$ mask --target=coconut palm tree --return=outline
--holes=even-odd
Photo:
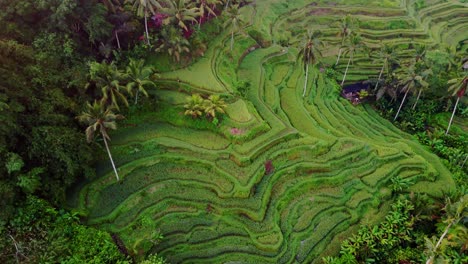
[[[303,45],[298,54],[298,59],[301,59],[303,63],[305,72],[305,79],[303,91],[303,98],[305,95],[307,86],[309,69],[309,65],[315,65],[318,61],[319,56],[321,56],[321,53],[319,49],[324,44],[319,40],[320,31],[312,31],[308,30],[306,39]]]
[[[238,5],[233,5],[228,9],[227,14],[227,18],[224,24],[224,28],[232,27],[231,28],[231,34],[230,51],[232,52],[234,40],[234,32],[240,29],[241,20],[241,16]]]
[[[180,31],[172,26],[164,28],[161,33],[162,37],[162,43],[155,51],[166,51],[171,57],[175,58],[176,62],[180,62],[180,58],[182,54],[190,52],[190,45],[189,41],[180,34]]]
[[[102,103],[110,105],[114,107],[118,110],[120,109],[118,103],[118,97],[127,107],[128,103],[126,96],[120,91],[126,88],[120,83],[123,78],[123,73],[118,70],[114,63],[108,64],[104,62],[103,63],[91,62],[90,65],[90,79],[95,83],[96,87],[101,89],[102,95]],[[128,94],[129,92],[127,89],[126,91]]]
[[[225,113],[225,109],[227,106],[224,100],[218,95],[211,95],[207,98],[209,99],[204,100],[204,111],[209,118],[214,118],[216,117],[216,113]]]
[[[216,12],[215,14],[214,10],[217,4],[219,4],[222,2],[219,0],[197,0],[198,7],[199,11],[199,20],[198,25],[200,30],[201,22],[202,24],[202,19],[205,15],[206,14],[210,15],[210,14],[216,17]]]
[[[191,96],[187,98],[187,102],[184,106],[185,110],[184,114],[187,115],[191,116],[192,118],[196,118],[202,115],[202,114],[205,110],[205,106],[203,98],[198,94],[192,94]]]
[[[422,60],[424,60],[426,53],[427,49],[426,45],[422,44],[420,44],[415,46],[415,50],[414,59],[416,63],[417,63]]]
[[[338,26],[339,30],[338,36],[341,37],[341,43],[339,51],[335,65],[338,65],[341,55],[343,47],[344,49],[345,43],[346,41],[354,30],[355,22],[356,24],[356,19],[350,15],[348,13],[346,16],[341,18],[340,20],[335,23]]]
[[[412,91],[418,87],[427,87],[428,85],[421,73],[417,72],[417,70],[414,65],[413,65],[408,68],[408,70],[399,78],[399,82],[402,87],[401,91],[405,92],[404,96],[397,112],[394,118],[394,122],[396,120],[406,99],[409,92],[410,91]]]
[[[88,142],[93,141],[96,132],[99,132],[103,138],[106,149],[118,182],[120,180],[119,176],[110,151],[109,146],[107,141],[110,141],[110,137],[108,133],[108,129],[116,130],[116,120],[125,118],[121,115],[115,114],[112,111],[111,107],[105,107],[101,102],[100,104],[95,100],[93,104],[87,103],[87,110],[77,117],[79,121],[88,125],[86,129],[86,137]]]
[[[452,96],[456,95],[457,99],[450,119],[447,129],[445,134],[447,135],[449,132],[458,104],[460,100],[464,95],[466,91],[468,83],[468,73],[466,70],[463,75],[448,81],[449,86],[448,90],[452,92]]]
[[[133,9],[136,10],[138,16],[143,17],[144,17],[145,25],[145,30],[146,34],[147,44],[150,45],[150,39],[149,35],[147,19],[150,14],[150,13],[155,14],[155,9],[158,8],[162,8],[157,0],[126,0],[126,2],[133,4]]]
[[[420,74],[424,81],[425,81],[429,78],[428,77],[432,75],[433,73],[432,69],[428,68],[427,67],[425,64],[423,64],[418,67],[422,67],[421,68],[417,70],[422,73]],[[413,111],[415,109],[418,102],[423,91],[424,90],[425,90],[429,87],[427,86],[419,86],[418,94],[415,102],[412,107]]]
[[[190,1],[182,0],[163,0],[162,8],[161,11],[168,16],[165,20],[165,23],[173,23],[184,30],[188,32],[187,22],[198,23],[196,18],[200,16],[200,10],[195,6],[194,2]]]
[[[380,50],[378,59],[383,61],[382,66],[382,67],[379,74],[378,79],[374,88],[374,91],[377,91],[378,86],[383,74],[384,70],[387,69],[386,73],[388,76],[389,72],[391,62],[392,64],[397,61],[397,55],[394,46],[386,43],[382,45]],[[378,91],[377,94],[381,94]],[[381,98],[377,98],[377,100],[379,99]]]
[[[360,51],[366,50],[367,48],[363,42],[362,43],[362,39],[359,34],[351,34],[345,47],[344,53],[349,55],[349,57],[346,69],[341,84],[342,87],[344,83],[346,78],[349,67],[349,66],[353,60],[354,56],[354,54]]]
[[[143,93],[148,98],[148,94],[145,88],[149,86],[156,87],[155,83],[151,78],[155,74],[153,66],[145,66],[143,59],[139,60],[131,59],[126,69],[126,73],[125,76],[127,80],[128,78],[127,88],[129,91],[136,90],[135,95],[135,100],[134,104],[137,105],[138,101],[139,92]]]

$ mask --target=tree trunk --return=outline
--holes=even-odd
[[[119,51],[121,48],[121,47],[118,33],[116,32],[118,31],[115,31],[115,35],[118,47]]]
[[[233,38],[234,30],[232,30],[231,33],[231,37],[230,50],[232,53],[233,47]]]
[[[119,177],[118,173],[113,160],[111,154],[106,138],[104,135],[102,135],[104,140],[105,146],[107,151],[113,168],[116,176],[118,182],[120,180]]]
[[[454,116],[455,113],[457,108],[458,102],[459,104],[460,97],[457,97],[457,100],[452,113],[448,126],[448,127],[446,131],[445,135],[447,135],[450,129]]]
[[[137,105],[138,101],[139,89],[136,91],[135,102],[134,104]]]
[[[432,251],[433,251],[433,255],[426,261],[426,264],[432,264],[433,262],[435,253],[437,249],[440,245],[443,239],[446,235],[448,232],[450,228],[453,223],[452,221],[446,228],[444,231],[444,232],[440,238],[439,239],[437,243]]]
[[[343,86],[343,84],[344,84],[347,73],[350,63],[352,59],[352,53],[348,61],[348,62],[344,75],[343,79],[341,83],[341,86]]]
[[[465,164],[466,164],[466,163],[468,159],[468,154],[467,154],[462,164],[461,165],[461,169],[463,169]]]
[[[378,86],[380,80],[383,73],[384,67],[385,67],[385,63],[384,63],[381,69],[377,82],[375,87],[374,90],[376,90]]]
[[[340,47],[339,52],[335,66],[336,65],[338,65],[341,55],[342,51],[342,47],[341,49]]]
[[[150,45],[149,34],[148,30],[147,17],[146,10],[145,13],[145,27],[147,42],[148,45]]]
[[[309,63],[307,61],[306,66],[305,81],[304,85],[303,94],[302,96],[305,97],[307,84],[308,80],[309,67]]]
[[[416,100],[412,108],[414,111],[419,100],[420,96],[422,92],[422,89],[420,89],[417,96]]]
[[[395,116],[393,121],[395,121],[397,118],[404,103],[406,98],[409,91],[409,89],[407,86],[407,91],[406,91],[403,99]]]

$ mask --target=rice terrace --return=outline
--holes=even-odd
[[[394,46],[403,66],[410,63],[419,45],[430,47],[454,46],[466,59],[468,46],[468,2],[463,0],[318,0],[314,1],[254,0],[239,6],[238,22],[214,35],[200,57],[190,61],[182,56],[179,66],[166,67],[159,57],[148,57],[147,62],[158,68],[157,88],[148,92],[159,99],[151,106],[132,110],[110,135],[109,146],[121,179],[117,181],[105,150],[101,151],[96,167],[97,177],[80,183],[69,190],[67,201],[68,207],[80,213],[87,225],[116,234],[132,256],[156,252],[170,263],[322,263],[323,258],[338,254],[342,241],[358,232],[360,225],[376,225],[383,221],[400,193],[393,188],[396,179],[409,184],[401,193],[411,194],[418,193],[440,198],[456,189],[456,184],[447,166],[427,147],[380,115],[371,104],[361,103],[363,89],[351,99],[343,95],[342,88],[358,83],[366,86],[368,80],[382,79],[384,59],[378,56],[382,45]],[[201,100],[217,94],[226,102],[223,113],[206,118],[201,114],[184,115],[189,100]],[[339,22],[347,18],[355,20],[358,45],[344,47]],[[467,136],[466,118],[457,113],[450,131]],[[321,54],[319,63],[309,63],[309,54],[304,43],[318,46]],[[447,125],[451,112],[439,118],[442,127]],[[320,34],[320,45],[314,41],[315,34]],[[406,94],[402,92],[397,94],[398,101]],[[200,30],[210,26],[208,21]],[[401,66],[396,72],[406,70]]]

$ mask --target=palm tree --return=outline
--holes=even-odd
[[[344,18],[343,16],[340,21],[337,21],[338,27],[339,27],[339,31],[338,36],[341,37],[341,43],[337,60],[335,65],[338,65],[341,56],[342,50],[345,45],[345,42],[349,37],[353,31],[356,20],[356,19],[351,16],[352,15],[347,14]]]
[[[106,149],[113,168],[118,182],[119,180],[119,176],[112,157],[108,144],[107,140],[111,141],[108,132],[107,134],[108,129],[116,130],[116,120],[124,118],[122,115],[114,114],[111,109],[111,107],[106,107],[101,103],[95,102],[91,105],[88,101],[87,106],[87,110],[77,117],[79,121],[84,123],[88,125],[86,129],[86,133],[87,141],[89,142],[93,141],[95,134],[98,130],[103,138]]]
[[[219,97],[221,96],[217,95],[211,95],[207,98],[209,99],[204,100],[204,112],[206,113],[207,117],[214,118],[216,117],[216,113],[225,113],[225,109],[227,106],[224,100]]]
[[[298,59],[302,59],[304,67],[305,73],[305,79],[303,93],[303,98],[306,93],[307,84],[308,80],[309,66],[310,64],[314,65],[318,62],[318,57],[322,55],[319,49],[320,46],[323,46],[323,44],[318,37],[321,35],[320,31],[315,31],[315,32],[308,30],[306,40],[304,44],[298,54]]]
[[[465,70],[464,76],[460,76],[456,78],[449,80],[448,83],[450,85],[448,89],[450,91],[452,91],[452,96],[456,94],[457,98],[451,117],[445,134],[447,135],[450,129],[459,101],[464,95],[466,91],[468,83],[468,72],[466,71]]]
[[[426,45],[422,44],[415,46],[415,51],[414,58],[416,63],[422,60],[424,60],[426,53],[427,50]]]
[[[347,74],[350,63],[353,61],[354,55],[356,52],[367,49],[361,38],[359,34],[351,34],[349,38],[349,42],[345,48],[345,54],[349,54],[349,57],[346,69],[341,84],[342,87],[344,83],[347,75]]]
[[[396,120],[406,99],[408,92],[415,89],[417,87],[427,87],[428,85],[421,73],[418,73],[416,70],[415,65],[411,65],[408,69],[399,79],[400,79],[399,83],[403,86],[401,90],[405,92],[403,99],[396,114],[394,118],[394,122]]]
[[[197,18],[200,14],[199,8],[194,6],[194,2],[190,1],[187,4],[186,0],[164,0],[162,7],[162,12],[168,15],[166,21],[172,22],[177,25],[184,30],[188,32],[187,22],[192,22],[197,23]]]
[[[180,58],[183,53],[188,53],[190,50],[189,46],[190,44],[188,40],[181,35],[179,30],[171,26],[170,27],[166,27],[162,30],[161,34],[163,39],[162,44],[155,51],[160,51],[164,50],[178,62],[180,61]]]
[[[385,67],[387,70],[387,74],[388,76],[390,65],[390,63],[393,63],[397,61],[395,47],[392,45],[387,44],[383,44],[381,47],[379,54],[379,59],[384,61],[383,62],[382,67],[380,71],[378,79],[374,88],[374,91],[377,91],[378,85],[382,77]]]
[[[463,223],[463,220],[467,218],[468,214],[468,196],[466,193],[464,196],[460,197],[458,201],[453,203],[447,198],[444,209],[446,213],[443,223],[447,224],[442,234],[439,238],[433,237],[434,240],[432,241],[426,237],[427,252],[428,250],[429,256],[425,264],[430,264],[434,263],[434,260],[438,254],[439,246],[443,252],[443,246],[444,238],[448,235],[451,228],[455,228],[460,227],[460,233],[466,232],[466,228]],[[466,236],[462,241],[464,245],[466,242]],[[455,235],[451,240],[457,239]],[[459,226],[460,221],[462,224]],[[438,241],[435,243],[436,239]]]
[[[151,79],[152,76],[154,76],[154,68],[150,66],[145,66],[143,59],[139,60],[131,59],[127,67],[125,76],[129,80],[127,84],[127,88],[129,91],[136,90],[135,95],[135,106],[138,102],[139,92],[142,92],[148,98],[148,94],[144,87],[151,86],[156,87],[155,83]]]
[[[224,28],[231,27],[231,34],[230,51],[232,52],[234,40],[234,32],[238,30],[239,30],[241,21],[240,18],[241,15],[239,11],[239,6],[237,5],[232,5],[229,9],[227,13],[227,19],[224,24]]]
[[[114,63],[108,64],[104,62],[103,63],[92,62],[90,65],[90,79],[95,83],[97,88],[100,88],[103,96],[102,98],[102,102],[107,104],[107,103],[119,110],[118,101],[118,97],[127,106],[129,105],[126,96],[122,94],[121,89],[124,89],[125,87],[121,85],[120,80],[121,81],[123,77],[123,73],[118,70]]]
[[[150,40],[149,36],[147,18],[150,12],[155,15],[155,8],[159,8],[161,7],[157,0],[126,0],[126,2],[131,3],[133,4],[133,8],[137,11],[137,15],[141,17],[144,16],[145,26],[145,30],[146,34],[147,44],[150,45]]]
[[[208,13],[209,16],[210,14],[216,17],[216,14],[213,9],[215,8],[217,4],[221,3],[221,1],[219,0],[197,0],[199,12],[199,20],[198,25],[200,30],[201,22],[202,24],[202,19],[205,15],[205,13]]]
[[[421,75],[424,81],[426,81],[429,76],[433,74],[433,73],[432,69],[428,68],[427,67],[424,63],[419,70],[421,72],[420,76]],[[415,102],[412,107],[413,111],[415,109],[423,90],[427,89],[428,88],[428,84],[427,86],[419,86],[418,94]]]
[[[192,94],[191,96],[187,98],[187,102],[184,106],[185,110],[184,114],[192,116],[192,118],[196,118],[200,116],[201,116],[205,109],[205,106],[203,98],[198,94]]]

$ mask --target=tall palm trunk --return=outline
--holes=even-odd
[[[342,51],[342,47],[341,49],[340,47],[339,52],[335,65],[338,65],[341,55]]]
[[[433,250],[432,249],[433,254],[435,254],[436,251],[442,242],[443,239],[447,234],[449,230],[453,223],[454,222],[449,223],[449,224],[444,231],[444,232],[440,238],[439,239]],[[426,264],[432,264],[434,259],[434,255],[433,255],[426,261]]]
[[[138,101],[139,90],[136,91],[135,99],[135,103],[133,104],[137,105]]]
[[[119,37],[117,30],[115,32],[116,41],[117,41],[118,48],[120,51],[121,47]]]
[[[232,30],[231,33],[231,38],[230,49],[231,53],[233,49],[233,40],[234,42],[233,38],[234,30]]]
[[[393,121],[395,121],[397,118],[404,103],[406,98],[409,91],[409,90],[408,86],[403,99],[395,116]]]
[[[148,29],[147,18],[147,14],[145,9],[145,18],[144,16],[145,20],[145,27],[147,42],[148,45],[150,45],[149,34]]]
[[[374,90],[376,90],[378,86],[380,80],[384,70],[385,64],[386,63],[384,63],[381,69],[377,82],[375,87]]]
[[[420,96],[422,92],[422,89],[420,89],[417,96],[415,103],[414,103],[412,108],[414,111],[419,100]]]
[[[306,66],[305,82],[304,84],[303,95],[301,96],[305,97],[307,85],[308,79],[309,68],[309,64],[307,61]]]
[[[348,69],[352,59],[353,56],[352,53],[348,61],[348,62],[344,75],[343,79],[341,83],[341,86],[343,86],[343,84],[344,84]]]
[[[451,125],[453,121],[454,115],[456,111],[458,103],[459,103],[460,97],[457,97],[457,100],[452,113],[448,126],[447,130],[446,131],[445,135],[447,135],[450,129]]]
[[[102,135],[104,140],[105,146],[107,151],[113,168],[116,176],[118,182],[120,180],[119,177],[118,173],[113,160],[112,157],[108,144],[106,138],[103,133],[103,135]]]

